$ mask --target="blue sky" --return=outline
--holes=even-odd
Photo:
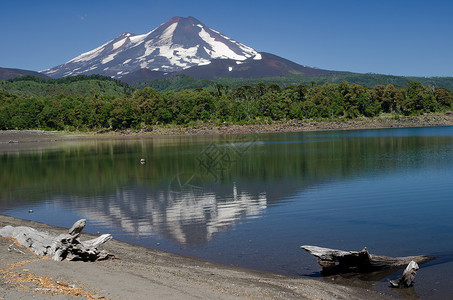
[[[0,67],[42,70],[61,64],[114,38],[126,31],[138,34],[145,34],[174,16],[193,16],[205,24],[244,44],[262,52],[269,52],[301,64],[326,69],[357,72],[412,76],[453,76],[453,0],[409,1],[387,1],[345,0],[305,1],[231,0],[227,1],[183,0],[122,1],[80,0],[0,0],[0,28],[1,32]]]

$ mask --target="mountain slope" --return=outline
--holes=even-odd
[[[216,59],[211,61],[210,64],[191,67],[178,72],[167,73],[156,71],[152,71],[148,69],[141,69],[121,77],[120,80],[127,83],[131,83],[144,82],[164,78],[170,76],[185,74],[198,79],[208,79],[213,80],[226,77],[235,78],[257,78],[287,76],[313,76],[337,74],[344,74],[347,72],[342,72],[319,69],[300,65],[288,60],[272,54],[261,52],[263,53],[259,53],[261,60],[250,58],[242,61],[230,59]]]
[[[158,79],[162,79],[167,77],[168,73],[160,71],[153,71],[146,68],[144,68],[139,70],[125,75],[120,78],[121,81],[129,84],[133,83],[142,82],[147,82],[152,81]]]
[[[342,73],[340,72],[325,70],[300,65],[288,60],[272,54],[262,52],[260,60],[250,59],[250,58],[243,61],[231,60],[232,59],[213,60],[210,65],[196,66],[184,70],[178,73],[189,75],[196,78],[209,79],[215,79],[224,77],[241,78],[258,78],[274,76],[312,76]]]
[[[0,80],[5,80],[12,79],[26,75],[36,76],[38,77],[45,78],[49,78],[49,77],[45,75],[38,72],[28,70],[9,68],[1,68],[0,66]]]
[[[66,63],[41,72],[46,75],[55,78],[85,74],[99,74],[116,78],[144,68],[154,71],[171,72],[179,71],[194,66],[207,65],[214,59],[232,59],[240,61],[250,58],[260,59],[260,56],[256,50],[237,42],[205,25],[193,17],[184,18],[180,17],[175,17],[146,34],[138,35],[130,33],[125,33],[97,48],[82,54]]]

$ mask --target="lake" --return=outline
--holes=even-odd
[[[35,149],[20,150],[14,145],[0,153],[0,213],[68,228],[78,219],[87,218],[86,232],[110,233],[117,239],[167,251],[195,256],[226,264],[270,271],[293,276],[305,276],[371,288],[406,298],[439,299],[453,295],[453,287],[450,279],[453,273],[453,127],[418,128],[289,133],[250,135],[163,137],[140,139],[85,140],[50,143]],[[389,289],[387,282],[400,274],[384,278],[321,277],[316,259],[301,249],[300,245],[312,245],[338,249],[360,251],[365,245],[372,254],[395,256],[434,254],[440,258],[421,267],[413,288],[402,292]]]

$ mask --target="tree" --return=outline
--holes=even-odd
[[[233,100],[238,101],[246,101],[250,97],[249,88],[248,90],[245,86],[241,86],[232,90],[229,94],[229,95]]]
[[[267,92],[267,88],[265,84],[261,82],[258,82],[253,88],[253,98],[256,99],[257,99],[262,96]]]
[[[301,85],[303,84],[296,86],[296,91],[297,91],[299,95],[298,97],[298,101],[302,101],[304,100],[306,95],[308,92],[308,87],[305,85]]]
[[[140,123],[139,112],[139,108],[135,104],[133,100],[129,98],[117,98],[112,101],[113,107],[110,113],[110,117],[109,121],[112,129],[118,129],[137,128]]]
[[[444,88],[436,87],[434,87],[433,92],[434,92],[434,96],[436,100],[441,106],[446,107],[451,107],[453,102],[453,96],[451,92]]]
[[[377,85],[373,90],[376,101],[380,104],[382,111],[386,113],[399,112],[404,100],[403,95],[401,89],[397,89],[391,84],[385,85],[387,86],[381,85]]]
[[[271,83],[270,85],[269,83],[268,90],[269,91],[271,91],[279,93],[281,90],[281,89],[280,85],[279,85],[275,83]]]
[[[160,93],[155,89],[150,87],[146,87],[142,90],[136,90],[133,94],[132,99],[134,100],[134,104],[138,107],[140,115],[141,122],[148,125],[157,123],[165,118],[161,114],[161,113],[165,106],[164,101]]]
[[[439,105],[436,100],[432,89],[427,88],[418,82],[410,81],[408,83],[409,88],[406,91],[406,98],[403,104],[403,111],[406,115],[419,113],[426,112],[433,112],[439,110]]]
[[[367,90],[359,95],[357,99],[357,105],[359,113],[364,116],[369,117],[373,117],[379,114],[380,108],[381,107],[374,94],[373,91]]]
[[[221,95],[222,97],[224,91],[226,93],[227,88],[228,87],[220,83],[216,83],[215,82],[214,87],[216,91],[216,96],[220,97]]]

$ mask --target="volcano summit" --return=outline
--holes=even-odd
[[[97,48],[82,54],[66,63],[41,72],[53,78],[80,75],[99,74],[119,78],[126,74],[145,68],[152,71],[177,72],[195,66],[207,65],[214,59],[231,59],[237,61],[241,61],[251,58],[259,60],[261,56],[257,51],[230,38],[208,27],[193,17],[184,18],[180,17],[175,17],[148,33],[140,35],[125,33]]]

